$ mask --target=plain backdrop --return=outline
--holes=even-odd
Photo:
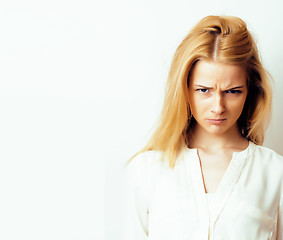
[[[101,55],[97,56],[101,41],[96,39],[99,35],[101,10],[98,3],[90,0],[50,0],[46,1],[28,0],[16,0],[6,1],[2,0],[0,4],[0,166],[0,240],[43,240],[104,239],[104,158],[101,143],[101,115],[98,111],[101,102],[101,92],[98,88],[102,74],[98,72]]]
[[[105,1],[83,0],[51,0],[47,1],[27,0],[0,1],[0,218],[0,239],[7,240],[16,239],[41,240],[94,239],[121,240],[121,218],[122,214],[124,177],[123,163],[140,149],[149,137],[150,131],[161,110],[166,80],[172,57],[176,48],[192,26],[205,16],[213,14],[235,15],[245,20],[256,38],[265,67],[274,78],[274,90],[273,119],[266,137],[265,145],[283,155],[283,146],[282,127],[283,115],[281,90],[283,86],[282,57],[283,53],[282,4],[280,0],[250,1],[237,1],[217,0],[213,1],[157,0],[111,0]]]

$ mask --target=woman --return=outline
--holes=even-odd
[[[178,48],[174,56],[169,75],[163,110],[156,130],[145,148],[131,160],[128,166],[129,180],[124,240],[150,239],[155,240],[190,240],[213,239],[220,240],[235,239],[240,240],[283,239],[283,158],[271,150],[262,146],[269,119],[271,106],[271,90],[268,75],[260,61],[256,45],[244,22],[240,18],[230,17],[208,16],[200,21],[185,38]]]

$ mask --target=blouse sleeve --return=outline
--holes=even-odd
[[[283,240],[283,194],[281,197],[280,203],[278,216],[277,231],[277,240]]]
[[[125,206],[124,212],[123,235],[123,240],[144,240],[148,239],[148,223],[147,218],[148,214],[148,210],[146,202],[146,190],[145,186],[146,180],[145,176],[142,161],[145,159],[141,159],[139,155],[133,159],[126,168],[126,176],[124,200]]]

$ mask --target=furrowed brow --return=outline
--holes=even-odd
[[[226,90],[232,90],[242,88],[244,88],[244,86],[237,86],[235,87],[229,88]]]
[[[212,89],[212,87],[205,86],[196,84],[196,85],[193,86],[198,87],[208,89]]]

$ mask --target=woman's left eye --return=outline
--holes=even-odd
[[[227,93],[237,94],[238,92],[238,94],[243,92],[239,90],[235,90],[231,89],[231,90],[224,91]]]

